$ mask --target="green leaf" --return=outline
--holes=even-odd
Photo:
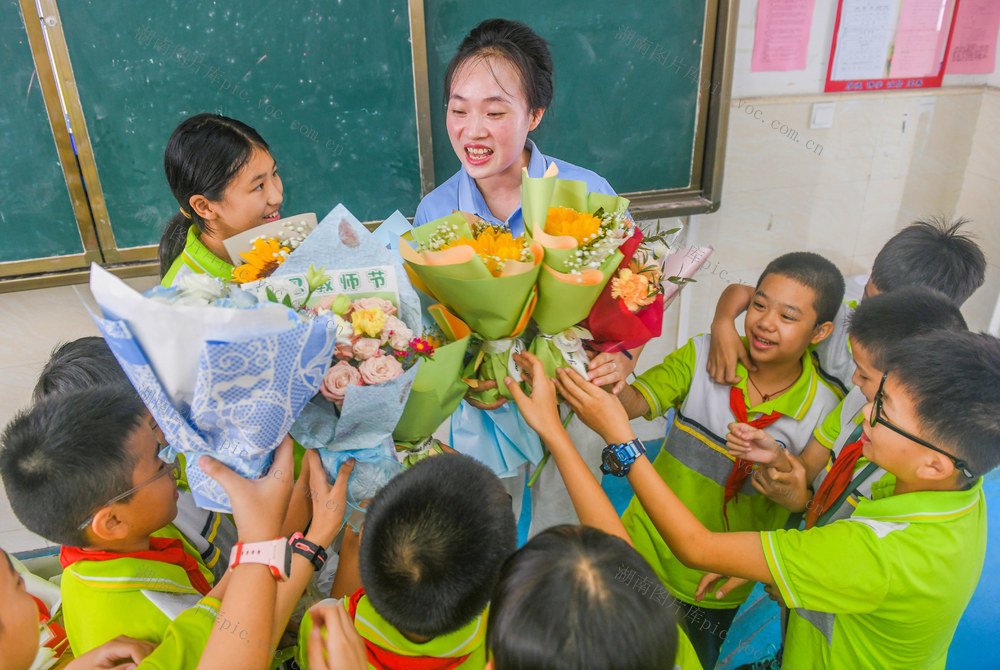
[[[290,295],[286,294],[281,303],[290,308],[294,308],[294,306],[290,297]]]
[[[276,295],[270,287],[265,287],[266,296],[269,301],[277,303],[279,301]]]

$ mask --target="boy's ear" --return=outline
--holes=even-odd
[[[203,220],[210,220],[215,219],[217,215],[213,207],[213,203],[204,196],[200,194],[196,194],[189,198],[189,204],[192,210]]]
[[[113,507],[108,506],[99,510],[94,516],[88,529],[98,540],[106,542],[111,541],[121,540],[127,537],[129,530],[128,524],[118,517]]]
[[[819,324],[815,327],[813,336],[811,340],[811,344],[816,344],[827,338],[834,330],[834,325],[832,321],[829,321]]]
[[[919,479],[935,482],[945,480],[956,475],[957,471],[954,466],[954,463],[947,457],[931,450],[925,450],[929,452],[926,456],[922,455],[921,460],[915,470],[915,474]]]

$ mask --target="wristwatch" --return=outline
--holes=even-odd
[[[291,548],[287,538],[282,537],[270,541],[247,543],[237,542],[233,547],[230,558],[229,567],[233,568],[241,564],[249,563],[266,565],[277,580],[284,581],[288,579],[291,567]]]
[[[646,451],[641,441],[637,439],[624,443],[607,445],[602,452],[602,460],[601,471],[605,474],[609,474],[620,477],[626,476],[635,460]]]
[[[305,539],[301,532],[296,532],[289,538],[288,542],[292,552],[305,557],[311,562],[315,570],[318,571],[323,567],[327,559],[327,555],[324,548]]]

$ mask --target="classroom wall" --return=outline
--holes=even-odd
[[[849,276],[867,274],[877,251],[889,237],[916,218],[935,215],[968,217],[990,263],[986,284],[962,308],[971,328],[986,329],[1000,290],[1000,166],[996,151],[1000,145],[1000,75],[946,75],[944,88],[887,93],[823,94],[836,3],[816,3],[806,69],[798,72],[750,72],[757,2],[741,4],[721,208],[714,214],[690,218],[690,241],[715,246],[715,253],[688,289],[678,337],[682,339],[709,329],[717,297],[728,282],[753,283],[769,260],[791,250],[811,250],[829,257]],[[833,127],[825,130],[808,128],[813,103],[835,102]]]

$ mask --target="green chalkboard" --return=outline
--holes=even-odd
[[[3,185],[0,203],[0,262],[81,253],[83,247],[37,78],[27,36],[17,2],[0,2],[0,85],[5,93],[6,101],[0,114],[0,181]]]
[[[177,209],[161,168],[163,151],[170,133],[182,119],[205,110],[237,118],[258,130],[271,147],[285,186],[284,214],[313,211],[321,216],[341,201],[363,220],[383,219],[398,208],[412,215],[420,196],[408,13],[405,0],[354,0],[334,3],[309,0],[160,0],[151,3],[132,0],[74,0],[59,3],[63,28],[115,238],[120,248],[157,243],[165,220]]]
[[[573,2],[546,0],[510,0],[500,3],[478,0],[429,0],[425,2],[430,98],[432,107],[435,179],[440,184],[460,167],[447,138],[443,99],[444,73],[464,36],[483,19],[499,17],[523,21],[549,42],[554,62],[554,101],[532,138],[544,153],[593,170],[605,177],[618,192],[688,188],[691,182],[698,100],[698,82],[707,76],[700,72],[705,24],[705,3],[688,0],[646,0],[612,3],[601,0]]]

